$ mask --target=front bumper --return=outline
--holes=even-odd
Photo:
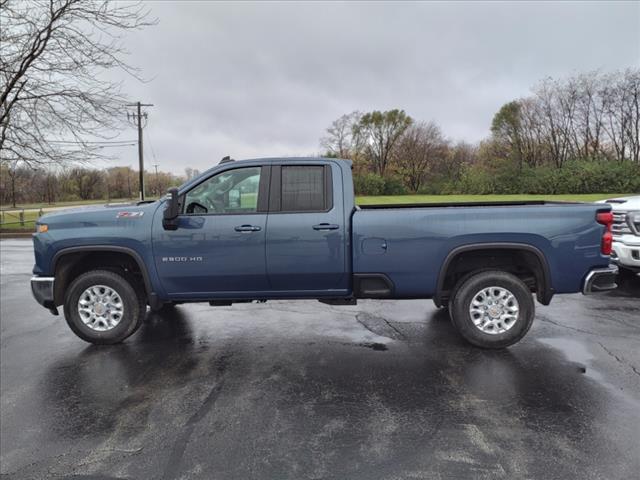
[[[605,268],[592,269],[585,278],[582,293],[586,295],[616,289],[617,285],[615,281],[618,273],[618,267],[613,265]]]
[[[640,271],[640,239],[637,237],[633,237],[633,243],[630,241],[623,242],[614,240],[612,247],[613,250],[611,258],[614,263],[622,267],[626,267],[631,269]]]
[[[33,296],[38,303],[51,311],[55,315],[59,315],[54,300],[54,277],[41,277],[35,276],[31,278],[31,288]]]

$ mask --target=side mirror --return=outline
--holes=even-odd
[[[174,187],[169,189],[167,195],[167,200],[165,208],[163,214],[163,228],[166,230],[177,230],[178,226],[179,203],[178,202],[178,189]]]

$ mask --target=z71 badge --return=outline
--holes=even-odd
[[[116,217],[119,218],[139,218],[143,216],[145,212],[141,211],[136,211],[132,212],[124,211],[120,211],[122,212],[118,212]]]

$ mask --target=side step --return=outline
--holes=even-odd
[[[214,301],[209,301],[209,305],[212,306],[230,306],[234,303],[232,301],[216,300]]]
[[[318,301],[325,304],[332,305],[342,306],[349,305],[357,305],[357,299],[355,298],[328,298],[324,299],[319,299]]]
[[[208,302],[210,306],[230,306],[235,303],[266,303],[267,299],[241,299],[237,300],[213,300]]]

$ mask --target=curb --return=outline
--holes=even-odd
[[[0,239],[5,239],[26,238],[30,238],[34,232],[30,231],[18,231],[14,232],[0,232]]]

